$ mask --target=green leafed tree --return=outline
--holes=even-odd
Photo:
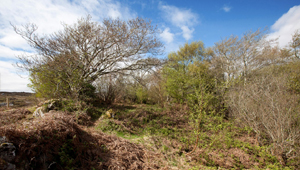
[[[129,71],[147,69],[151,68],[159,64],[159,60],[151,57],[161,53],[163,49],[163,45],[157,37],[158,33],[157,28],[152,26],[150,21],[139,18],[123,21],[119,19],[104,19],[102,23],[92,21],[90,16],[78,20],[75,24],[71,25],[63,24],[63,30],[47,35],[40,36],[36,32],[37,26],[33,24],[29,24],[21,28],[13,26],[16,33],[23,37],[36,52],[34,55],[26,55],[18,56],[19,61],[16,66],[26,71],[29,71],[31,78],[31,83],[30,87],[42,97],[50,98],[53,97],[69,97],[78,100],[83,93],[92,90],[91,85],[99,78],[104,75],[121,73],[124,74]]]
[[[30,81],[32,83],[28,85],[36,94],[37,97],[45,97],[50,98],[67,96],[68,88],[68,86],[66,82],[64,80],[66,79],[63,79],[53,72],[53,71],[45,69],[43,72],[39,71],[35,71],[33,68],[31,72],[30,70]],[[62,75],[61,75],[62,77],[64,76]]]
[[[187,43],[183,46],[176,52],[173,52],[168,55],[168,61],[163,70],[163,74],[166,80],[165,83],[166,91],[171,98],[175,99],[175,102],[182,103],[186,102],[189,95],[194,93],[195,87],[199,86],[199,76],[204,75],[202,73],[209,69],[206,61],[208,58],[208,53],[205,49],[203,43],[199,41],[200,42],[193,42],[189,44]]]

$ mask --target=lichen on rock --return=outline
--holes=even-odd
[[[11,163],[15,158],[16,155],[15,154],[16,147],[11,143],[8,143],[8,142],[5,136],[1,137],[0,135],[0,169],[3,170],[15,170],[16,166],[15,165]]]

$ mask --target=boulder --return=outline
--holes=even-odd
[[[1,158],[6,161],[11,162],[13,161],[15,157],[15,153],[16,147],[11,143],[1,143],[0,146],[0,158]]]
[[[58,100],[56,99],[52,99],[50,100],[46,103],[44,104],[47,104],[47,109],[48,111],[53,110],[58,110],[58,109],[61,104],[62,103]]]
[[[16,170],[16,166],[15,165],[8,162],[0,158],[0,169],[3,170]]]
[[[4,136],[0,136],[0,144],[7,142],[7,138]]]
[[[44,117],[44,113],[43,109],[44,111],[43,107],[39,107],[34,111],[33,116],[38,117]]]
[[[110,110],[106,111],[106,113],[105,113],[108,118],[114,118],[114,113],[112,109],[108,109]]]
[[[61,102],[59,100],[55,99],[50,99],[52,100],[48,100],[43,102],[38,105],[39,107],[34,111],[33,116],[38,117],[44,117],[44,114],[50,111],[54,110],[58,110],[61,105]]]
[[[16,148],[12,143],[8,143],[6,138],[5,136],[1,137],[0,135],[0,169],[3,170],[15,170],[16,168],[17,167],[13,164],[9,162],[12,162],[15,158],[15,154]]]

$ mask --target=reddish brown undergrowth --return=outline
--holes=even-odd
[[[19,169],[93,169],[91,168],[100,169],[158,169],[160,168],[150,161],[154,155],[144,150],[142,146],[128,142],[127,140],[95,131],[85,131],[86,128],[77,124],[74,116],[63,112],[51,112],[45,114],[45,116],[41,118],[36,118],[20,123],[5,124],[0,127],[0,136],[6,136],[7,139],[16,146],[17,150],[14,162]],[[5,113],[1,113],[2,117]]]
[[[0,111],[0,126],[6,125],[19,122],[20,121],[26,117],[26,115],[30,114],[31,112],[26,109],[11,109],[13,110],[4,111]]]

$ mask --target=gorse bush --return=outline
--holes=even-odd
[[[90,102],[94,100],[95,100],[96,96],[95,94],[96,90],[96,86],[95,88],[92,84],[88,83],[83,83],[82,88],[79,92],[79,99],[83,101]]]

